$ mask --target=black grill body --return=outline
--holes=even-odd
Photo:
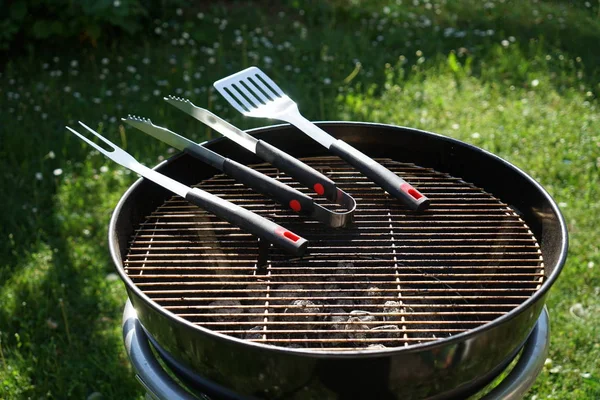
[[[515,355],[535,324],[542,309],[547,292],[558,276],[566,258],[567,234],[564,221],[555,203],[539,184],[511,164],[483,150],[456,140],[423,131],[379,124],[334,122],[320,124],[325,130],[371,156],[412,163],[460,178],[485,190],[509,205],[528,226],[539,244],[543,258],[545,278],[539,289],[512,311],[486,324],[450,337],[405,347],[374,350],[324,351],[276,347],[223,335],[192,323],[168,311],[143,293],[128,276],[123,265],[129,251],[129,243],[138,226],[155,210],[171,197],[170,193],[145,180],[137,181],[121,199],[111,221],[109,240],[112,256],[141,322],[152,339],[176,360],[211,380],[240,394],[260,398],[371,398],[409,399],[456,397],[483,386]],[[327,156],[326,150],[288,125],[256,129],[251,133],[297,157]],[[218,172],[188,156],[178,155],[158,166],[158,170],[184,183],[192,185],[213,176]],[[206,143],[209,148],[245,164],[260,163],[259,159],[231,142],[220,139]]]

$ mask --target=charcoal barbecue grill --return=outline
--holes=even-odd
[[[462,142],[414,129],[366,123],[324,123],[321,127],[375,158],[388,169],[400,174],[432,201],[428,211],[412,212],[341,160],[330,155],[288,125],[257,129],[252,133],[295,156],[328,176],[358,201],[352,226],[334,230],[285,210],[271,200],[240,185],[186,155],[178,155],[158,167],[160,171],[184,183],[197,186],[255,212],[309,239],[308,256],[294,259],[277,248],[258,243],[254,237],[146,181],[138,180],[122,198],[111,221],[111,252],[146,335],[165,356],[239,395],[260,398],[447,398],[463,396],[482,387],[512,360],[532,331],[543,308],[545,295],[563,267],[568,239],[565,224],[554,202],[537,183],[513,166],[491,154]],[[205,145],[302,191],[306,190],[284,174],[227,141],[218,139]]]

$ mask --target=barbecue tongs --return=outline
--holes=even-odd
[[[156,138],[205,162],[249,187],[259,192],[270,196],[277,201],[296,212],[307,215],[331,227],[337,228],[345,226],[351,222],[356,205],[355,201],[351,196],[336,188],[335,197],[347,210],[340,212],[330,210],[313,201],[311,197],[285,184],[235,161],[220,155],[163,127],[157,126],[148,119],[129,115],[121,120]],[[298,163],[304,165],[307,170],[308,166],[275,148],[276,151],[282,153],[295,162],[288,165],[295,167]],[[227,123],[208,111],[203,110],[212,117],[213,121],[223,124]],[[213,126],[214,122],[207,124]],[[292,169],[287,167],[286,171]],[[321,189],[321,194],[325,193]],[[250,136],[242,132],[246,136]],[[320,174],[313,170],[316,174]]]
[[[275,223],[248,210],[198,188],[191,188],[139,163],[132,156],[109,141],[81,122],[80,125],[103,141],[111,150],[106,150],[100,146],[69,127],[66,128],[110,159],[184,198],[188,201],[241,228],[265,240],[274,244],[295,255],[301,255],[305,252],[308,241]],[[264,242],[260,241],[262,247]]]

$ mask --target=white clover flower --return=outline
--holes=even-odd
[[[54,176],[58,176],[62,175],[63,171],[61,168],[58,168],[53,170],[53,174]]]
[[[142,60],[142,63],[147,65],[150,64],[150,59],[146,57],[145,56]]]
[[[47,155],[48,158],[53,159],[55,158],[55,153],[51,150]]]
[[[35,175],[36,180],[40,180],[39,181],[43,180],[43,174],[41,172],[37,172]]]
[[[204,14],[201,12],[200,12],[195,16],[199,19],[203,19],[204,18]]]
[[[100,167],[100,171],[101,173],[105,173],[108,172],[109,169],[108,166],[104,165]]]
[[[155,96],[159,96],[160,95],[160,91],[157,89],[156,88],[153,92],[154,97]]]
[[[508,40],[502,40],[501,43],[502,46],[506,48],[507,47],[508,47],[510,43],[509,42]]]
[[[70,64],[72,68],[77,68],[78,66],[78,61],[76,60],[72,60]]]
[[[113,2],[113,6],[115,7],[119,7],[121,5],[121,1],[120,0],[116,0]]]
[[[156,27],[154,30],[155,34],[160,35],[162,32],[162,28],[160,27]]]
[[[531,82],[532,87],[537,87],[539,84],[539,80],[537,79],[535,79],[532,81]]]
[[[183,14],[183,10],[181,8],[177,8],[176,10],[176,14],[179,16],[182,16]]]
[[[131,66],[127,66],[127,68],[126,68],[128,72],[133,73],[137,72],[136,71],[136,68],[135,67],[130,65]]]
[[[67,93],[69,93],[71,90],[72,89],[68,86],[66,86],[62,89]]]
[[[110,60],[107,58],[103,58],[101,61],[103,65],[105,65],[109,64]]]
[[[323,81],[324,84],[327,85],[331,84],[331,79],[329,78],[324,78]]]

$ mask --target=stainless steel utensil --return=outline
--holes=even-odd
[[[429,199],[404,180],[374,160],[343,141],[336,139],[302,116],[299,111],[296,103],[289,98],[272,80],[257,67],[250,67],[244,70],[215,82],[214,86],[238,111],[247,116],[253,117],[277,119],[291,123],[309,136],[356,168],[410,208],[419,211],[426,209],[429,205]]]
[[[264,141],[253,137],[207,110],[195,105],[189,100],[173,96],[164,97],[167,102],[185,112],[263,159],[291,176],[320,195],[343,206],[349,210],[354,210],[356,203],[352,197],[338,188],[332,180],[308,165]]]
[[[342,227],[351,222],[355,207],[354,199],[348,195],[346,196],[352,200],[351,208],[345,211],[339,212],[330,210],[315,202],[312,198],[281,182],[233,160],[222,156],[168,129],[154,124],[148,119],[130,115],[122,120],[132,126],[178,149],[188,153],[261,193],[268,195],[285,206],[296,212],[309,216],[331,227]]]
[[[189,187],[141,164],[132,156],[84,124],[79,120],[81,126],[104,142],[112,150],[106,150],[71,128],[65,127],[71,132],[113,161],[131,170],[182,197],[194,204],[243,229],[296,255],[301,255],[305,252],[308,241],[279,225],[243,208],[200,189]]]

